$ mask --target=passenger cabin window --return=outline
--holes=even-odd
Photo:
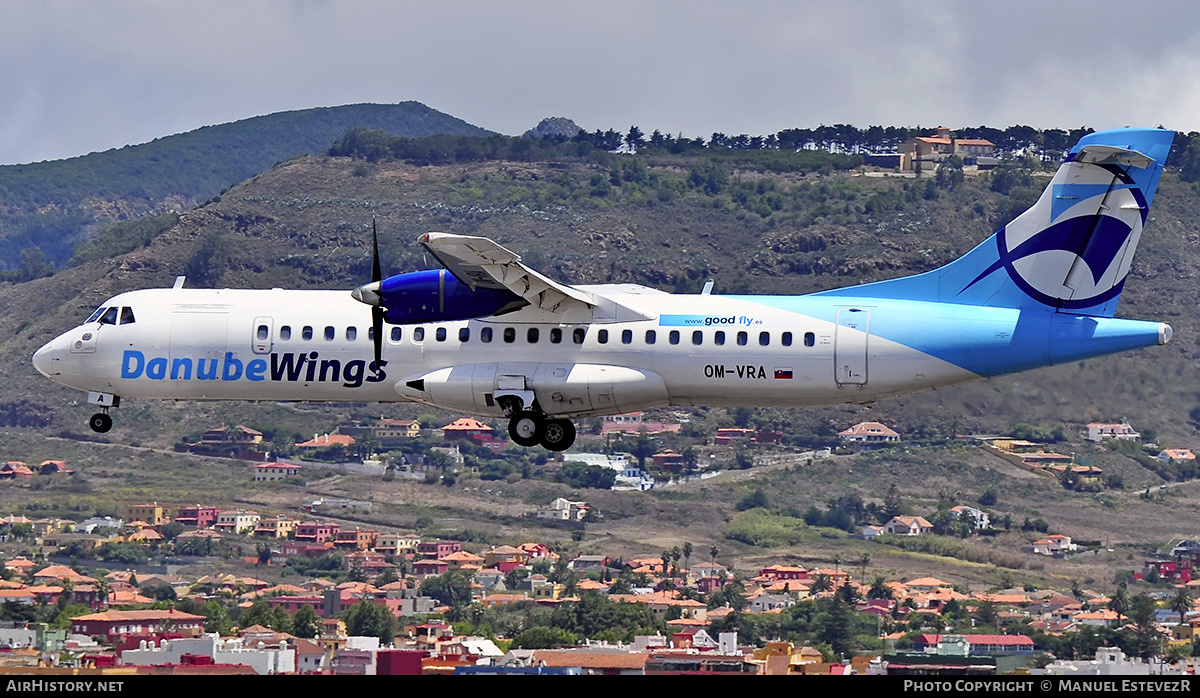
[[[447,337],[447,331],[445,327],[437,327],[435,333],[436,341],[441,342],[445,341]]]
[[[762,346],[768,346],[770,343],[770,336],[769,332],[760,332],[759,339],[759,344]]]
[[[413,342],[422,342],[424,339],[425,331],[423,327],[417,327],[413,329]]]
[[[621,340],[623,344],[631,344],[633,336],[632,330],[627,329],[623,331]]]
[[[302,339],[307,341],[308,340],[312,340],[313,336],[313,328],[310,326],[305,326],[302,330]]]
[[[280,329],[280,339],[285,341],[290,340],[291,336],[291,326],[282,326]]]
[[[356,327],[347,327],[345,335],[347,341],[355,341],[357,337],[357,331]]]
[[[324,337],[326,341],[332,341],[335,337],[335,328],[331,326],[327,326],[324,330]]]
[[[120,324],[125,325],[132,324],[136,321],[131,307],[121,307],[121,317]]]
[[[268,326],[264,324],[257,327],[256,336],[258,340],[267,340],[269,336],[269,330]]]
[[[402,327],[392,327],[390,333],[391,341],[397,342],[401,341],[402,337]]]
[[[586,332],[583,328],[575,328],[573,332],[573,342],[576,344],[583,344]]]
[[[550,343],[555,344],[561,343],[562,339],[562,328],[552,328],[550,331]]]
[[[514,343],[516,334],[515,332],[515,328],[511,327],[505,327],[503,333],[503,341],[506,343]]]
[[[459,329],[459,342],[465,343],[469,341],[470,337],[470,330],[467,326]]]
[[[597,340],[599,344],[606,344],[608,341],[608,330],[603,329],[598,331],[597,336]]]
[[[804,345],[807,347],[811,347],[815,345],[815,334],[812,332],[807,332],[804,336]]]
[[[792,332],[784,332],[781,336],[781,342],[783,346],[791,346],[793,341]]]
[[[536,344],[539,340],[539,332],[538,328],[529,328],[527,331],[527,342],[531,344]]]
[[[367,336],[369,341],[373,342],[375,339],[375,331],[374,327],[368,328],[368,332]]]
[[[490,343],[493,338],[493,329],[490,327],[485,327],[481,329],[480,338],[481,342],[486,343]]]
[[[672,345],[678,345],[680,341],[680,334],[678,330],[672,330],[669,334],[669,343]]]
[[[725,331],[716,331],[714,335],[714,344],[719,346],[724,345],[725,341]]]
[[[656,330],[647,330],[645,334],[645,344],[652,345],[656,343]]]
[[[692,335],[692,341],[693,345],[701,345],[703,340],[703,331],[695,330]]]
[[[747,345],[748,341],[748,334],[743,331],[737,333],[737,343],[739,346],[743,346]]]
[[[116,325],[118,316],[118,307],[111,307],[100,317],[99,322],[101,324],[105,324]]]

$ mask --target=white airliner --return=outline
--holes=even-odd
[[[187,289],[179,279],[174,288],[126,292],[107,300],[84,323],[44,345],[32,358],[36,369],[54,381],[84,391],[100,411],[91,418],[91,428],[102,433],[113,426],[108,411],[123,399],[417,402],[485,417],[507,416],[512,441],[563,451],[575,441],[574,417],[612,414],[665,406],[805,406],[869,402],[1167,342],[1172,334],[1168,324],[1113,318],[1174,133],[1156,129],[1122,129],[1089,134],[1073,149],[1035,205],[960,259],[924,274],[800,296],[677,295],[637,285],[570,286],[553,281],[521,264],[519,256],[485,238],[429,233],[418,239],[446,268],[381,278],[376,243],[373,281],[352,291]]]

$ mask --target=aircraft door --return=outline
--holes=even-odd
[[[270,354],[273,347],[273,318],[269,317],[256,317],[253,324],[252,348],[253,354],[263,355]]]
[[[834,351],[835,363],[835,380],[840,385],[865,385],[868,379],[867,366],[870,310],[858,308],[839,308],[837,314],[837,322]]]
[[[209,381],[217,381],[220,377],[219,369],[227,350],[228,338],[228,312],[191,312],[173,312],[171,320],[169,374],[165,377],[171,380],[186,381],[187,385],[197,386],[198,390]]]

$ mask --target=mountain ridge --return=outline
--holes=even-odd
[[[309,153],[324,153],[333,141],[354,126],[378,129],[395,136],[418,138],[439,134],[485,136],[493,133],[412,101],[395,104],[359,104],[278,112],[157,138],[148,142],[55,161],[0,166],[0,268],[19,269],[22,250],[38,247],[47,261],[59,267],[72,257],[75,247],[102,222],[124,220],[166,210],[183,211],[287,159]]]

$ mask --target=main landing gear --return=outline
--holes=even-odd
[[[506,413],[510,415],[509,434],[512,441],[522,446],[531,447],[539,444],[551,451],[565,451],[575,442],[576,430],[570,419],[558,418],[550,418],[540,410],[519,409],[520,401],[514,401],[504,406]]]

